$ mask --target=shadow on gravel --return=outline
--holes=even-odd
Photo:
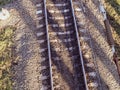
[[[112,75],[118,84],[120,83],[119,79],[118,81],[118,76],[115,75],[118,75],[112,72],[115,72],[111,69],[114,68],[115,70],[116,66],[115,68],[113,61],[112,63],[111,61],[102,48],[101,48],[96,40],[93,40],[95,39],[91,36],[90,36],[93,42],[91,42],[95,44],[95,46],[93,47],[98,48],[99,45],[99,48],[99,52],[95,52],[98,51],[98,50],[95,50],[94,48],[94,52],[99,58],[104,65],[106,69],[107,68],[109,71],[109,73],[110,71]],[[98,31],[99,29],[99,31],[101,34],[103,38],[105,38],[105,34],[104,36],[102,31],[104,30],[104,27],[102,26],[97,18],[92,12],[89,8],[90,7],[88,7],[85,5],[87,12],[88,13],[90,14],[88,16],[86,13],[86,18],[90,19],[89,20],[94,26]],[[95,5],[97,4],[93,2]],[[94,19],[95,20],[92,19],[93,17]],[[111,68],[110,66],[111,64]],[[98,26],[100,27],[97,27]],[[107,61],[104,61],[105,60]]]
[[[54,65],[55,65],[57,69],[57,73],[60,73],[63,79],[68,85],[70,90],[73,90],[75,88],[74,85],[74,80],[73,75],[70,71],[69,69],[62,60],[62,57],[57,54],[58,52],[55,51],[55,47],[51,45],[52,50],[54,50],[54,55],[55,57],[59,57],[61,59],[59,61],[52,59],[53,66]],[[63,89],[65,89],[64,86]],[[61,83],[64,84],[66,83]],[[62,88],[62,87],[61,86],[61,88]]]
[[[98,56],[98,59],[100,59],[101,61],[104,64],[105,68],[107,68],[109,70],[109,72],[111,72],[112,76],[114,77],[115,80],[116,80],[116,82],[119,84],[120,82],[118,78],[119,77],[118,74],[115,74],[113,70],[113,67],[114,69],[117,68],[115,67],[113,62],[111,62],[111,61],[101,47],[99,47],[99,52],[96,52],[97,50],[94,49],[94,52]],[[92,43],[96,44],[96,46],[99,46],[99,44],[97,43],[97,41],[92,38],[92,35],[91,38],[93,42]],[[106,60],[106,61],[103,60]],[[100,53],[102,53],[100,54]],[[108,61],[106,62],[106,61]],[[97,48],[97,47],[96,47]],[[110,67],[111,66],[111,67]],[[117,70],[116,71],[117,71]]]
[[[25,84],[26,86],[25,81],[26,77],[25,72],[25,68],[27,64],[27,59],[28,61],[30,56],[32,56],[27,52],[29,52],[28,45],[27,44],[23,45],[23,43],[27,43],[28,41],[26,40],[28,40],[24,34],[20,39],[20,46],[21,46],[18,51],[17,54],[19,56],[21,56],[20,59],[21,57],[20,61],[17,62],[17,66],[14,66],[14,68],[16,72],[15,73],[15,77],[12,78],[16,80],[15,82],[16,84],[14,85],[17,85],[13,87],[16,89],[20,89],[19,90],[21,89],[24,90],[25,85],[24,87]]]
[[[17,6],[15,9],[17,10],[20,16],[26,25],[27,25],[30,30],[32,30],[32,34],[36,35],[35,34],[35,32],[34,32],[36,28],[36,26],[35,19],[34,21],[30,14],[28,10],[25,10],[27,9],[23,6],[22,1],[18,1]]]
[[[108,86],[102,77],[100,75],[100,79],[102,84],[100,88],[100,89],[97,90],[110,90],[109,86]]]
[[[19,47],[17,51],[17,55],[21,57],[19,57],[20,59],[20,61],[18,61],[18,64],[14,66],[15,72],[15,77],[12,77],[15,79],[15,83],[16,83],[13,89],[18,90],[24,90],[28,87],[26,87],[26,83],[25,81],[27,77],[26,76],[26,66],[28,65],[28,61],[32,56],[30,52],[31,52],[30,48],[29,50],[30,44],[29,45],[31,34],[27,33],[29,34],[25,34],[28,32],[23,31],[23,32],[19,40],[19,43],[18,47]],[[36,27],[35,24],[36,24],[32,17],[31,17],[29,12],[27,11],[29,10],[26,10],[22,3],[22,1],[16,1],[15,3],[16,5],[15,9],[17,10],[20,16],[29,29],[30,31],[31,29],[32,35],[36,36],[35,35],[35,31],[34,33]]]
[[[62,60],[62,57],[58,55],[56,51],[53,49],[56,49],[54,48],[56,47],[51,45],[52,50],[54,50],[54,54],[55,57],[59,57],[60,59],[60,61],[58,61],[57,62],[53,60],[52,59],[53,64],[57,67],[57,70],[61,75],[63,79],[64,81],[65,79],[65,81],[68,85],[70,88],[70,90],[73,90],[74,88],[74,84],[73,75],[70,71],[69,69]],[[55,32],[59,32],[60,30],[60,32],[64,32],[62,28],[60,27],[56,28],[58,27],[51,27],[54,33]],[[48,20],[49,23],[53,23],[59,25],[58,22],[52,19]],[[56,35],[61,42],[65,37],[69,37],[70,36],[65,36],[61,37],[60,35]],[[68,48],[70,46],[66,43],[62,42],[62,44],[66,47],[64,48]],[[49,13],[48,9],[47,12],[50,17],[51,17],[53,16]],[[59,62],[59,64],[57,63]]]

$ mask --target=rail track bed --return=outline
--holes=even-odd
[[[84,13],[82,17],[81,11],[82,13],[84,7],[74,0],[41,0],[36,4],[37,10],[36,14],[38,15],[38,20],[36,33],[38,38],[38,42],[40,43],[41,51],[40,49],[41,61],[41,77],[40,79],[42,83],[41,86],[41,90],[88,90],[88,88],[91,90],[96,90],[98,86],[98,83],[94,81],[96,81],[95,63],[93,59],[92,52],[91,48],[89,44],[90,42],[88,37],[85,37],[90,35],[86,35],[85,19],[83,19],[84,15]],[[85,64],[85,69],[84,66],[84,62]],[[80,5],[81,7],[78,6]]]

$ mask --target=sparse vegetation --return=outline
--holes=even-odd
[[[12,56],[12,52],[13,40],[13,36],[15,28],[11,27],[7,27],[1,30],[0,31],[0,90],[12,90],[12,86],[11,75],[11,70],[10,69],[13,57]]]
[[[13,0],[0,0],[0,6],[2,6],[6,4],[7,4]]]
[[[113,30],[113,36],[115,41],[116,47],[117,53],[118,51],[118,55],[120,55],[120,0],[104,0],[106,1],[105,5],[106,3],[106,8],[108,15],[109,20]]]

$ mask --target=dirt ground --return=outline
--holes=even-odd
[[[39,53],[40,47],[39,49],[39,44],[38,44],[36,39],[35,32],[34,32],[36,28],[35,23],[36,16],[35,11],[36,10],[35,5],[35,0],[34,2],[30,0],[18,0],[13,3],[6,5],[5,8],[7,8],[10,12],[10,18],[4,21],[0,21],[0,28],[1,28],[7,25],[13,26],[17,28],[17,30],[15,32],[15,43],[16,47],[15,48],[16,58],[16,62],[17,62],[13,67],[12,69],[13,77],[12,79],[14,83],[13,88],[13,90],[38,90],[40,89],[39,76],[40,76],[39,71],[39,59],[40,61]]]

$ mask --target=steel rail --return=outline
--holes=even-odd
[[[79,40],[80,40],[79,37],[77,25],[76,21],[73,7],[73,3],[72,2],[74,1],[70,0],[72,10],[72,14],[74,19],[75,28],[77,39],[79,51],[81,64],[82,64],[82,68],[84,79],[86,90],[89,90],[87,85],[87,81],[85,73],[85,69],[84,65],[83,58],[82,54]]]
[[[55,90],[53,88],[53,84],[52,71],[52,64],[51,59],[52,61],[51,56],[50,43],[48,29],[48,22],[47,17],[48,17],[47,13],[46,2],[48,0],[44,0],[45,13],[45,19],[46,27],[47,35],[47,39],[48,51],[48,56],[49,54],[48,58],[49,56],[49,61],[50,73],[51,86],[51,90]]]

